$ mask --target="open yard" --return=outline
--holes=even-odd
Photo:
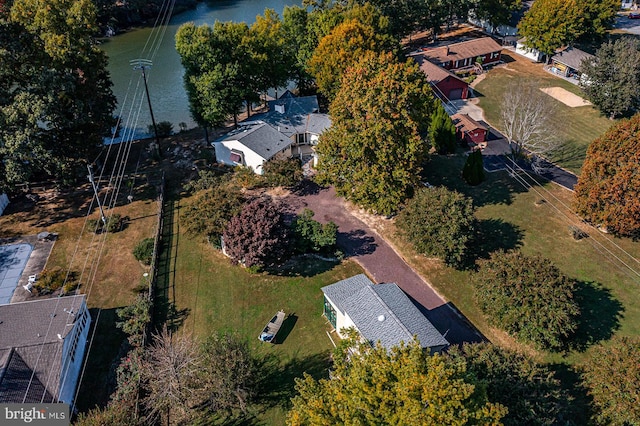
[[[485,119],[493,126],[500,129],[500,107],[505,91],[511,82],[526,83],[531,83],[540,88],[560,88],[582,97],[581,89],[577,86],[551,74],[545,71],[542,64],[532,62],[528,59],[509,51],[503,51],[503,58],[506,64],[491,69],[482,80],[477,83],[474,90],[480,100],[479,105],[484,111]],[[555,99],[556,113],[550,121],[549,131],[557,136],[560,146],[558,150],[551,155],[551,160],[561,166],[578,174],[584,160],[587,147],[593,140],[601,135],[614,123],[602,115],[594,106],[570,106]]]
[[[253,417],[242,420],[247,424],[283,425],[289,400],[293,395],[294,378],[306,372],[315,376],[328,376],[328,355],[333,347],[327,333],[330,327],[322,315],[323,301],[321,287],[362,272],[358,265],[348,260],[340,264],[307,258],[298,260],[288,268],[281,270],[278,275],[252,274],[240,267],[231,265],[229,259],[198,238],[191,238],[180,232],[180,209],[177,201],[169,218],[173,224],[171,235],[165,234],[166,248],[170,248],[165,259],[169,261],[168,274],[161,277],[159,296],[166,296],[171,304],[175,303],[175,318],[185,332],[191,332],[201,340],[218,331],[232,331],[246,339],[259,357],[266,357],[268,362],[263,371],[266,389],[258,406],[253,409]],[[260,343],[258,336],[264,326],[280,308],[289,316],[285,321],[278,335],[279,344]]]

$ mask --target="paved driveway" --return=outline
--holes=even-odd
[[[284,200],[293,211],[301,211],[304,207],[315,211],[314,219],[324,223],[332,221],[338,225],[338,244],[348,256],[354,258],[369,274],[376,283],[394,282],[407,293],[414,302],[441,333],[453,344],[459,344],[465,342],[477,342],[483,340],[479,332],[448,303],[441,297],[377,234],[364,223],[350,214],[343,199],[336,196],[333,188],[319,188],[315,184],[308,182],[301,191],[288,197]]]

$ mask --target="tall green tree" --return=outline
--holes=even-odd
[[[584,0],[580,2],[580,6],[584,15],[584,21],[585,27],[581,38],[586,41],[596,41],[601,39],[607,35],[608,31],[613,28],[617,14],[620,9],[620,2],[616,0]]]
[[[330,379],[315,380],[305,372],[304,378],[295,380],[297,394],[292,400],[293,406],[287,417],[287,426],[308,425],[390,425],[499,425],[506,411],[501,405],[488,403],[483,385],[467,370],[464,360],[453,361],[440,355],[428,356],[417,343],[395,347],[389,350],[379,345],[372,347],[365,343],[358,344],[356,339],[352,339],[349,345],[344,345],[333,355],[336,360]],[[348,346],[356,346],[357,350],[350,356]]]
[[[115,105],[115,98],[111,91],[111,82],[106,69],[107,57],[96,45],[93,36],[96,30],[95,9],[90,0],[15,0],[8,12],[0,16],[0,155],[0,189],[11,189],[15,184],[27,182],[32,176],[58,179],[63,183],[70,183],[83,163],[92,160],[102,147],[103,137],[108,135],[114,122],[112,115]]]
[[[560,350],[576,330],[579,308],[574,298],[574,282],[562,274],[557,267],[548,260],[540,256],[527,256],[518,251],[499,251],[492,254],[490,259],[479,260],[479,270],[475,278],[476,298],[478,305],[488,318],[490,323],[503,329],[521,341],[529,342],[542,349]]]
[[[412,195],[414,186],[418,184],[421,165],[427,151],[427,141],[421,136],[428,128],[433,106],[433,98],[428,83],[414,62],[397,63],[391,54],[369,54],[346,72],[340,89],[330,108],[333,126],[321,136],[317,149],[319,156],[319,179],[326,183],[333,184],[339,194],[372,211],[382,214],[390,214],[396,212],[403,201]]]
[[[474,15],[478,18],[486,21],[495,29],[501,25],[506,25],[510,23],[512,13],[518,10],[521,6],[521,0],[479,0],[474,4],[473,11]]]
[[[574,42],[584,34],[585,25],[584,21],[585,17],[580,4],[577,0],[539,0],[534,2],[532,6],[524,15],[518,26],[519,35],[526,38],[527,47],[535,49],[547,55],[553,55],[558,48]]]
[[[441,154],[454,153],[456,148],[456,129],[455,125],[440,102],[436,102],[436,107],[431,117],[431,124],[429,128],[429,135],[432,147],[436,151]]]
[[[595,423],[599,425],[616,426],[640,425],[640,339],[636,337],[622,337],[594,347],[584,367],[583,376],[584,382],[593,400],[593,405],[595,409]]]
[[[635,237],[640,236],[640,177],[638,173],[638,164],[640,164],[640,113],[627,120],[623,120],[613,126],[602,136],[592,142],[587,150],[586,158],[575,189],[575,205],[577,213],[592,223],[603,226],[616,235]]]
[[[582,65],[582,71],[586,77],[580,83],[581,88],[589,100],[612,119],[623,114],[636,110],[640,107],[640,42],[630,37],[623,37],[613,42],[609,41],[601,45],[593,59],[584,61]]]
[[[419,253],[441,258],[449,265],[459,265],[463,262],[469,244],[473,237],[475,225],[474,210],[472,200],[457,192],[451,191],[444,187],[435,187],[431,188],[422,188],[407,202],[405,207],[399,215],[396,222],[398,227]]]

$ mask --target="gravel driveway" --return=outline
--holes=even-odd
[[[407,293],[417,306],[452,345],[467,342],[478,342],[484,340],[479,332],[447,302],[432,289],[385,241],[365,224],[350,213],[343,199],[336,196],[334,188],[321,188],[310,182],[306,182],[302,189],[281,200],[288,205],[290,210],[298,212],[305,208],[315,211],[314,219],[322,223],[332,221],[338,225],[338,244],[348,256],[356,260],[377,283],[394,282]]]

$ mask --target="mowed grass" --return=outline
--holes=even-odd
[[[615,122],[605,117],[593,106],[585,106],[572,108],[551,97],[550,98],[556,107],[555,113],[549,121],[548,131],[557,137],[559,144],[559,148],[550,155],[550,159],[559,165],[579,175],[589,143],[600,136]],[[502,52],[507,65],[491,69],[482,80],[477,83],[475,90],[479,99],[479,105],[484,111],[485,119],[497,129],[501,129],[501,104],[505,91],[512,82],[529,83],[541,88],[552,87],[560,87],[584,98],[582,91],[579,87],[545,71],[542,64],[533,63],[528,59],[511,52]]]
[[[551,362],[582,363],[589,355],[588,349],[592,344],[610,339],[613,335],[640,336],[640,302],[637,293],[640,277],[636,271],[640,272],[640,243],[612,237],[585,225],[570,211],[573,193],[552,183],[542,183],[527,189],[505,172],[487,174],[487,180],[477,187],[471,187],[465,184],[459,176],[465,159],[459,156],[435,157],[426,167],[425,178],[434,185],[444,185],[470,196],[478,208],[476,215],[479,226],[478,239],[471,250],[474,259],[485,258],[494,250],[519,248],[526,254],[539,254],[551,260],[564,274],[578,281],[576,296],[582,312],[574,347],[563,354],[544,353],[519,344],[504,333],[489,326],[474,302],[473,277],[473,265],[464,271],[443,266],[441,262],[416,254],[412,247],[391,228],[383,231],[411,264],[448,299],[453,302],[482,333],[495,343],[534,353]],[[578,226],[590,235],[587,239],[575,240],[570,231],[569,226]]]
[[[257,357],[268,359],[268,367],[260,373],[266,380],[264,393],[261,397],[259,406],[253,406],[251,424],[283,425],[290,399],[294,394],[294,377],[301,377],[304,371],[318,377],[328,375],[330,350],[334,347],[326,333],[331,329],[322,314],[323,302],[321,287],[363,272],[357,264],[351,261],[345,261],[339,264],[307,258],[297,259],[294,266],[282,271],[282,275],[253,274],[238,266],[231,265],[230,261],[217,250],[197,238],[191,238],[180,232],[179,208],[174,213],[174,233],[171,239],[171,258],[175,259],[170,276],[169,297],[173,299],[182,324],[182,330],[203,339],[217,332],[232,332],[247,340]],[[274,345],[260,342],[257,335],[280,308],[289,315],[279,334],[279,343]]]

